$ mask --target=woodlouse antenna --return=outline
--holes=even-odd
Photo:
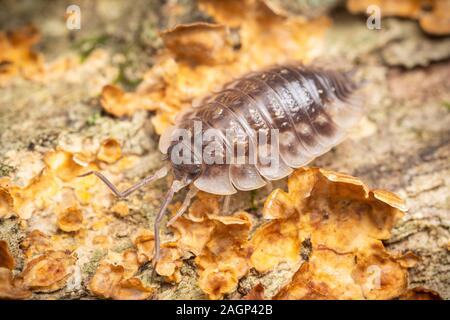
[[[108,187],[117,197],[121,198],[125,198],[132,193],[137,190],[146,185],[167,175],[168,171],[168,167],[164,166],[155,172],[154,174],[143,179],[134,185],[124,191],[119,191],[115,185],[107,178],[101,173],[96,171],[90,171],[77,177],[83,177],[91,175],[95,175],[108,186]]]
[[[186,179],[182,179],[180,180],[175,180],[165,195],[164,200],[154,221],[154,235],[155,243],[153,265],[154,269],[160,257],[160,224],[169,204],[172,201],[174,194],[187,185]],[[90,171],[77,177],[83,177],[91,175],[97,176],[117,197],[122,198],[126,197],[135,191],[148,184],[167,175],[168,171],[168,166],[166,165],[158,170],[152,175],[143,179],[134,185],[124,191],[119,191],[117,187],[107,178],[102,173],[95,171]],[[198,191],[196,187],[192,186],[185,198],[182,205],[174,217],[169,221],[169,225],[171,224],[185,212],[191,201]]]

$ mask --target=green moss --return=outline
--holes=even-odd
[[[448,196],[447,197],[445,201],[445,205],[444,208],[446,209],[450,209],[450,195]]]
[[[1,163],[0,164],[0,177],[4,176],[8,176],[15,171],[15,168],[12,166]]]
[[[105,44],[109,38],[109,36],[105,35],[99,35],[101,36],[96,36],[82,39],[74,45],[74,47],[79,53],[81,62],[84,62],[94,50],[100,46]]]
[[[3,240],[7,242],[10,251],[15,261],[15,268],[19,270],[23,267],[23,253],[20,247],[20,244],[24,236],[23,230],[19,229],[19,224],[17,219],[8,219],[0,221],[0,240]]]
[[[258,208],[256,198],[257,194],[257,190],[251,190],[250,193],[250,201],[249,210],[252,211],[256,212]]]
[[[93,252],[91,259],[88,263],[84,264],[82,268],[82,273],[86,274],[91,275],[95,272],[101,259],[106,256],[107,252],[107,250],[103,249],[98,249]]]
[[[114,81],[115,84],[119,84],[123,86],[124,88],[128,90],[132,90],[136,88],[142,81],[144,79],[140,78],[136,79],[131,79],[127,76],[125,71],[129,64],[129,63],[125,62],[125,63],[119,65],[119,72],[117,77]]]
[[[120,253],[128,249],[133,248],[133,244],[130,239],[123,239],[125,240],[120,243],[119,243],[114,247],[110,250]]]
[[[450,111],[450,101],[445,101],[442,103],[445,108]]]
[[[87,126],[94,126],[101,117],[101,113],[100,111],[96,111],[87,118],[86,123]]]

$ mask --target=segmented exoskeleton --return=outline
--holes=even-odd
[[[146,184],[166,175],[170,169],[175,180],[168,191],[154,223],[155,241],[155,250],[154,263],[159,259],[159,224],[175,192],[186,186],[192,185],[181,207],[169,223],[171,223],[186,210],[192,198],[198,190],[221,195],[230,195],[239,190],[253,190],[264,186],[268,181],[281,179],[297,168],[305,165],[337,144],[345,137],[346,133],[359,119],[363,113],[362,99],[357,86],[348,73],[307,67],[300,65],[283,65],[248,74],[225,85],[221,91],[211,94],[198,105],[179,115],[174,126],[166,130],[161,137],[159,146],[162,153],[167,154],[168,164],[149,177],[123,192],[119,192],[103,175],[97,172],[89,172],[84,175],[95,174],[107,184],[117,196],[124,197]],[[204,135],[213,128],[216,133],[214,142],[217,148],[211,148],[211,140],[204,140],[197,146],[194,138],[199,134]],[[176,149],[188,150],[189,163],[174,161],[173,154]],[[209,156],[222,160],[206,164],[202,159],[209,147]],[[175,134],[181,130],[188,133],[188,141],[179,139]],[[262,149],[266,150],[265,157],[254,159],[253,155]],[[277,160],[275,165],[262,159]],[[277,132],[277,142],[271,134],[273,131]],[[276,142],[278,149],[269,148]],[[201,128],[196,132],[199,123]]]

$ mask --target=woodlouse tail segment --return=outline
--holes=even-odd
[[[346,132],[358,122],[365,113],[364,104],[364,90],[367,84],[362,81],[355,79],[357,71],[358,70],[354,69],[347,72],[322,71],[318,78],[322,85],[333,90],[327,90],[328,93],[325,100],[324,109],[328,114],[332,120],[343,133]],[[333,144],[334,145],[340,142],[341,139],[337,139]]]
[[[96,171],[90,171],[77,177],[85,177],[90,175],[94,175],[98,177],[101,181],[105,183],[108,188],[119,198],[125,198],[132,193],[137,190],[150,183],[166,176],[168,172],[168,166],[164,166],[155,172],[154,174],[143,179],[134,185],[124,191],[119,191],[117,187],[107,178],[101,173]]]

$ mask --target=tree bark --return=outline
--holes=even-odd
[[[410,271],[410,286],[422,286],[437,291],[446,299],[450,298],[450,65],[445,51],[436,62],[432,51],[443,50],[440,43],[449,39],[430,39],[422,33],[415,22],[395,19],[384,19],[382,31],[366,29],[364,18],[338,12],[333,15],[334,22],[328,34],[322,59],[330,64],[341,61],[358,66],[359,73],[368,80],[369,94],[366,101],[367,115],[346,141],[312,163],[312,165],[350,174],[360,178],[373,188],[386,189],[397,193],[405,199],[409,209],[403,220],[396,226],[392,238],[386,242],[388,249],[396,251],[412,251],[423,259]],[[152,54],[160,44],[156,34],[157,28],[205,17],[187,0],[183,16],[168,16],[161,3],[141,1],[130,3],[124,1],[109,7],[100,0],[95,6],[85,1],[93,9],[84,11],[82,30],[68,38],[57,29],[65,27],[58,21],[67,5],[63,0],[50,7],[45,2],[19,3],[7,0],[0,21],[2,30],[31,20],[45,34],[39,47],[48,61],[67,54],[87,54],[85,49],[73,49],[73,45],[87,37],[100,37],[107,32],[106,44],[92,40],[91,47],[103,45],[110,55],[100,58],[94,66],[79,67],[71,74],[71,78],[43,84],[17,79],[2,89],[0,96],[0,165],[1,175],[14,177],[19,183],[42,168],[42,155],[68,137],[117,136],[126,141],[124,151],[144,156],[141,166],[128,173],[126,177],[138,176],[159,165],[160,158],[156,149],[157,137],[152,131],[149,114],[139,113],[130,119],[114,119],[101,113],[98,97],[101,87],[121,77],[129,85],[145,71],[146,66],[152,62]],[[18,245],[23,236],[18,219],[0,221],[0,238],[7,240],[16,259],[18,270],[23,266],[23,258]],[[193,277],[176,287],[163,290],[160,298],[197,298],[202,296]],[[147,216],[152,216],[157,205],[150,202],[143,205],[141,214],[132,223],[145,222]],[[235,208],[247,209],[249,194],[244,194],[231,205]],[[55,293],[40,295],[35,298],[72,297],[71,293],[64,290]],[[153,186],[146,192],[153,202],[161,196],[161,190]],[[128,61],[120,65],[110,57],[118,53]],[[403,46],[400,54],[394,48],[400,44],[416,42],[417,46]],[[194,275],[194,267],[187,265],[184,270],[186,275]],[[25,165],[21,161],[25,157],[36,160]],[[83,297],[86,292],[78,292],[73,297]],[[265,195],[262,191],[257,198],[262,199]],[[88,125],[96,117],[94,126]],[[132,44],[124,49],[124,43]],[[53,30],[52,23],[59,26]]]

